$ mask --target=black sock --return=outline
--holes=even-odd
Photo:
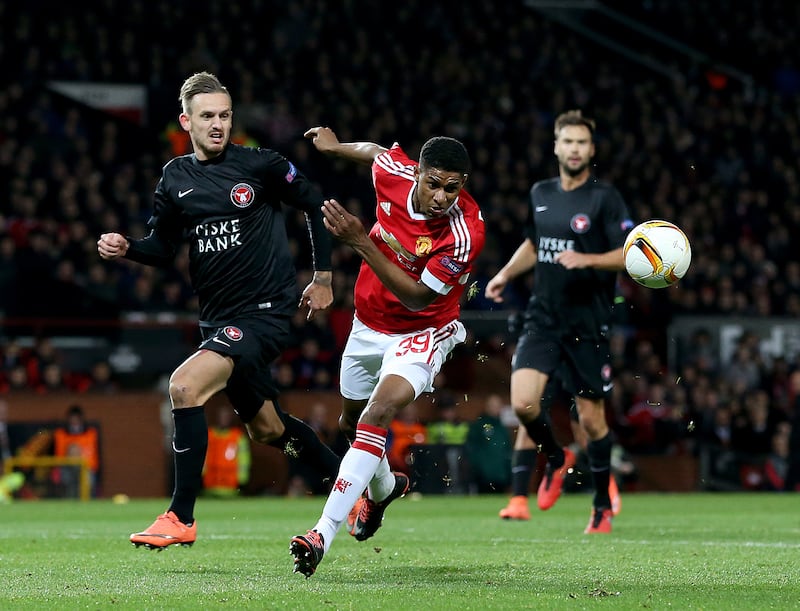
[[[279,449],[287,455],[297,459],[313,469],[323,483],[333,481],[337,475],[341,459],[326,445],[322,442],[316,433],[309,425],[293,416],[285,414],[284,418],[285,432],[280,438],[268,444]]]
[[[202,472],[208,444],[208,431],[203,406],[172,410],[174,424],[173,449],[175,476],[175,485],[171,504],[169,510],[174,512],[180,521],[190,525],[194,520],[193,512],[196,499],[202,488]]]
[[[560,468],[564,463],[564,455],[563,450],[560,445],[556,442],[550,421],[544,412],[540,412],[538,416],[532,421],[523,424],[530,438],[539,446],[539,450],[547,456],[548,464],[554,469]]]
[[[603,438],[595,441],[589,441],[587,445],[587,452],[595,491],[593,505],[596,508],[611,508],[611,503],[608,491],[610,479],[612,442],[610,433]]]
[[[515,449],[512,454],[512,496],[527,496],[529,492],[531,476],[536,464],[538,453],[537,449],[529,449],[517,450]]]

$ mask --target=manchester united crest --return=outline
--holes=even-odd
[[[415,250],[417,256],[422,256],[426,255],[430,253],[432,249],[432,241],[430,237],[426,236],[419,236],[416,241]]]

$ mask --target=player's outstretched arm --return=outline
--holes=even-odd
[[[582,253],[571,250],[562,251],[556,255],[555,261],[568,269],[575,269],[590,268],[608,271],[621,271],[624,267],[624,260],[623,249],[619,248],[603,253]]]
[[[414,312],[422,310],[433,302],[438,294],[423,284],[418,282],[389,260],[378,248],[370,238],[360,220],[349,212],[335,199],[329,199],[324,202],[322,210],[326,228],[337,238],[348,245],[359,254],[375,273],[386,288],[391,291],[406,308]]]
[[[535,248],[530,240],[526,239],[518,248],[509,260],[504,266],[487,284],[485,291],[485,297],[492,300],[497,303],[501,303],[504,301],[502,294],[508,283],[521,274],[533,268],[537,261],[537,254]]]
[[[305,132],[304,137],[311,140],[315,147],[324,154],[338,157],[364,164],[371,165],[376,156],[388,150],[377,144],[369,142],[340,142],[334,131],[327,127],[318,126],[311,128]]]
[[[135,262],[156,267],[166,267],[171,264],[177,251],[177,245],[163,237],[154,230],[144,239],[135,239],[131,240],[118,233],[103,233],[97,243],[99,256],[105,260],[111,260],[123,257]]]

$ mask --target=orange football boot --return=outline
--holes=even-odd
[[[158,516],[152,525],[142,532],[130,534],[130,540],[137,548],[143,545],[147,548],[162,550],[171,545],[191,546],[196,541],[197,521],[193,522],[191,526],[181,523],[174,512],[169,511]]]
[[[589,523],[584,531],[585,534],[608,534],[612,532],[612,527],[611,523],[613,514],[611,509],[593,509],[592,515],[590,519]]]
[[[542,510],[546,510],[552,507],[558,499],[562,490],[564,479],[569,470],[575,465],[576,457],[573,451],[566,447],[563,449],[564,455],[564,463],[559,469],[552,469],[549,464],[546,467],[545,473],[540,483],[537,493],[537,499],[538,507]]]
[[[521,495],[515,495],[517,496],[512,496],[507,506],[499,511],[499,515],[502,519],[511,520],[530,520],[531,515],[528,505],[528,500],[527,496]]]

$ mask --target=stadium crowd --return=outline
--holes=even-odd
[[[788,459],[787,440],[798,417],[799,364],[793,355],[764,354],[755,336],[744,334],[731,362],[720,362],[699,333],[681,361],[668,368],[666,327],[680,314],[800,319],[800,263],[791,240],[800,233],[800,189],[796,161],[800,153],[800,66],[793,63],[799,7],[785,2],[739,3],[650,1],[631,5],[631,15],[723,63],[670,57],[671,78],[595,44],[517,1],[499,3],[411,2],[394,6],[391,20],[357,0],[345,0],[335,12],[312,0],[285,3],[212,0],[203,4],[98,1],[84,14],[65,2],[38,12],[36,0],[21,10],[6,0],[0,2],[0,62],[7,84],[0,92],[0,311],[4,316],[0,389],[115,389],[111,367],[101,361],[90,371],[66,371],[45,338],[56,331],[79,332],[116,321],[125,313],[194,313],[185,251],[171,270],[102,262],[96,255],[96,237],[110,229],[143,235],[160,166],[185,145],[175,127],[179,107],[173,93],[186,74],[200,70],[216,72],[229,86],[234,99],[236,140],[276,149],[295,160],[327,192],[370,221],[374,197],[363,173],[319,156],[301,136],[308,126],[334,124],[343,140],[356,135],[387,145],[399,134],[405,149],[415,153],[428,134],[447,134],[465,142],[475,166],[467,187],[481,205],[488,226],[487,243],[475,279],[481,288],[518,244],[532,182],[552,174],[552,119],[563,110],[580,107],[599,121],[597,175],[616,184],[637,219],[664,218],[678,222],[693,242],[693,263],[687,278],[668,290],[648,290],[620,278],[620,318],[613,344],[617,382],[608,412],[625,448],[643,453],[698,452],[699,447]],[[337,361],[352,310],[351,289],[360,261],[347,247],[335,248],[335,307],[311,327],[298,324],[295,345],[276,366],[276,377],[285,388],[336,388]],[[136,83],[146,85],[149,106],[141,125],[78,104],[52,90],[53,81]],[[310,267],[300,219],[287,218],[300,269]],[[529,278],[513,287],[504,307],[511,312],[525,305]],[[464,305],[467,312],[497,309],[478,293]],[[33,347],[20,348],[17,335],[40,334]],[[779,487],[764,469],[755,487]],[[508,358],[509,346],[490,341],[497,349],[491,358]],[[656,48],[636,50],[656,57]]]

